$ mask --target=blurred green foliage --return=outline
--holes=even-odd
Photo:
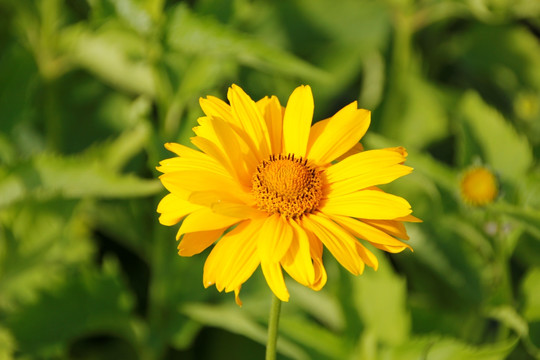
[[[537,158],[540,153],[540,2],[536,0],[355,0],[331,1],[199,0],[180,2],[165,0],[0,0],[0,359],[250,359],[263,357],[270,293],[260,273],[256,273],[242,291],[244,306],[238,309],[231,297],[202,287],[203,256],[180,258],[176,253],[175,230],[159,225],[155,208],[163,194],[154,166],[169,155],[162,147],[166,140],[188,144],[196,118],[202,114],[197,98],[211,94],[224,99],[227,86],[236,82],[256,99],[275,93],[283,102],[299,83],[312,85],[316,99],[316,119],[326,118],[353,100],[373,111],[373,124],[364,141],[366,148],[405,145],[415,172],[387,188],[407,198],[424,223],[409,226],[414,253],[378,254],[381,268],[353,278],[328,257],[329,284],[317,293],[290,281],[291,301],[283,306],[278,350],[282,359],[540,359],[540,170]],[[482,209],[465,205],[459,196],[459,179],[464,170],[480,163],[498,174],[501,185],[498,200]]]

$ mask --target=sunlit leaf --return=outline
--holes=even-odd
[[[4,327],[0,327],[0,359],[7,360],[14,359],[15,350],[16,348],[16,344],[15,340],[9,330]]]
[[[308,319],[304,319],[297,317],[284,317],[280,320],[281,332],[285,338],[286,337],[304,346],[305,348],[323,356],[327,359],[345,359],[347,355],[351,350],[344,338],[339,336],[332,332],[314,323]]]
[[[62,34],[61,43],[72,62],[90,71],[107,83],[121,90],[151,96],[155,94],[154,80],[148,63],[144,61],[146,50],[141,38],[112,23],[108,27],[104,26],[98,31],[93,31],[81,24],[65,29]]]
[[[11,311],[26,303],[36,300],[39,296],[39,291],[50,288],[64,280],[67,271],[87,262],[93,254],[94,250],[93,246],[89,239],[89,229],[80,213],[76,202],[56,199],[41,202],[33,201],[26,201],[2,210],[0,220],[0,309]]]
[[[47,154],[43,154],[24,164],[12,169],[11,173],[5,175],[0,181],[0,207],[5,206],[27,195],[53,196],[57,195],[72,199],[90,196],[109,198],[119,198],[145,196],[156,194],[162,189],[158,181],[154,180],[145,180],[132,175],[121,175],[110,170],[96,159],[83,156],[77,157],[60,157]]]
[[[483,160],[493,167],[498,172],[505,177],[511,179],[518,179],[526,174],[532,163],[532,154],[531,149],[525,137],[517,133],[515,129],[496,110],[485,104],[478,94],[469,91],[464,97],[460,105],[460,109],[463,119],[463,123],[465,127],[465,131],[470,131],[480,149]]]
[[[379,340],[387,344],[399,344],[406,340],[409,334],[411,318],[406,307],[406,287],[405,280],[394,273],[390,265],[381,254],[378,255],[379,267],[378,271],[374,272],[370,269],[365,271],[363,275],[354,281],[355,288],[353,296],[354,296],[358,310],[368,329],[374,333]]]
[[[266,344],[267,336],[267,332],[266,328],[257,323],[237,307],[228,305],[216,306],[201,304],[186,304],[181,307],[181,312],[203,324],[209,326],[218,327],[247,337],[262,344]],[[293,359],[297,359],[301,360],[309,358],[303,350],[285,339],[279,341],[277,348],[279,352]]]
[[[231,29],[210,18],[200,18],[185,6],[178,6],[172,15],[168,36],[168,42],[173,48],[190,53],[223,57],[227,56],[235,58],[238,62],[264,70],[268,70],[309,79],[323,79],[327,76],[323,71],[280,49],[267,45],[263,42],[244,34]]]
[[[425,358],[431,360],[452,360],[456,359],[465,360],[504,360],[517,344],[517,338],[510,338],[504,341],[488,345],[476,346],[464,343],[458,340],[449,338],[434,337],[417,338],[411,339],[408,343],[385,352],[384,357],[380,358],[395,360],[415,360],[421,358]]]

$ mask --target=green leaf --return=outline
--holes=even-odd
[[[432,337],[414,338],[410,339],[406,344],[386,350],[380,358],[388,360],[414,360],[418,359],[441,360],[452,360],[456,359],[463,360],[501,360],[506,359],[507,355],[511,352],[518,342],[518,338],[512,338],[492,344],[479,346],[473,346],[452,338],[442,338],[431,336]]]
[[[234,305],[233,306],[227,305],[216,306],[194,303],[192,304],[186,304],[181,307],[180,311],[195,320],[205,325],[221,328],[234,333],[242,335],[262,344],[266,344],[267,336],[267,329],[254,321],[243,311]],[[305,352],[297,346],[285,339],[280,339],[277,346],[278,352],[291,358],[301,360],[309,358]]]
[[[20,199],[27,195],[34,196],[60,196],[71,199],[88,197],[117,198],[148,196],[158,193],[162,188],[158,180],[145,180],[132,175],[121,175],[109,169],[98,159],[86,156],[61,157],[48,154],[41,154],[30,161],[15,168],[9,173],[0,178],[0,208]]]
[[[16,343],[10,331],[4,327],[0,325],[0,360],[7,360],[14,359],[14,356],[16,347]]]
[[[523,315],[527,320],[531,322],[540,320],[540,287],[538,286],[540,283],[540,268],[536,267],[529,270],[522,284],[521,289],[524,299],[525,304],[522,311]]]
[[[455,359],[466,360],[504,360],[517,344],[517,338],[511,338],[504,341],[490,345],[472,346],[453,339],[443,339],[433,342],[426,353],[426,357],[431,360],[451,360]]]
[[[461,33],[450,41],[460,58],[449,60],[458,63],[460,67],[464,69],[465,74],[456,74],[461,76],[469,75],[475,86],[482,87],[483,93],[493,94],[493,88],[499,88],[507,97],[524,88],[540,90],[540,46],[533,32],[529,31],[525,26],[517,26],[511,23],[507,24],[495,25],[476,23],[471,26],[468,31]],[[495,42],[498,46],[492,46]],[[512,6],[516,5],[512,1]]]
[[[80,209],[75,201],[54,199],[47,201],[28,201],[22,202],[0,211],[0,309],[11,311],[28,302],[35,301],[38,296],[38,292],[52,287],[63,281],[68,270],[85,263],[90,259],[94,252],[85,218],[81,214]]]
[[[405,341],[409,335],[411,324],[411,318],[406,306],[406,285],[405,280],[394,273],[390,264],[380,252],[376,251],[377,257],[379,261],[379,269],[375,272],[370,269],[366,269],[363,275],[354,280],[354,291],[353,295],[359,312],[366,325],[367,329],[373,332],[380,341],[387,344],[397,345]]]
[[[340,331],[344,329],[345,325],[345,316],[336,299],[332,297],[326,292],[316,292],[294,281],[289,281],[287,285],[291,294],[291,297],[295,299],[295,304],[297,305],[308,314],[335,331]]]
[[[280,49],[267,45],[262,41],[231,29],[210,18],[200,18],[189,10],[185,5],[179,5],[171,16],[167,42],[173,48],[183,52],[213,57],[217,59],[231,57],[235,59],[240,63],[260,69],[312,80],[328,80],[327,74],[310,64]]]
[[[488,309],[487,310],[487,315],[492,318],[497,320],[511,329],[515,331],[518,336],[523,337],[528,336],[529,332],[528,325],[526,321],[518,314],[514,308],[506,305]]]
[[[443,93],[431,83],[425,79],[413,68],[408,70],[403,75],[404,79],[398,79],[393,82],[402,81],[395,84],[395,92],[388,97],[384,107],[383,130],[389,137],[399,140],[407,147],[421,149],[434,142],[443,138],[448,135],[448,116],[443,101]]]
[[[294,341],[302,345],[307,349],[323,356],[328,359],[345,359],[350,350],[349,345],[342,337],[315,323],[308,319],[297,317],[299,316],[289,317],[283,316],[280,320],[280,333]]]
[[[134,33],[127,31],[111,20],[106,26],[102,26],[99,31],[92,31],[81,23],[63,30],[60,42],[66,54],[73,63],[90,71],[110,85],[121,90],[153,97],[155,93],[154,79],[149,64],[145,61],[147,48],[141,38]]]
[[[509,204],[502,202],[498,202],[490,206],[490,210],[492,210],[498,213],[506,215],[512,218],[516,221],[520,223],[533,235],[538,239],[540,239],[540,210],[535,208],[527,207],[520,207]]]
[[[8,319],[7,325],[17,341],[19,348],[27,354],[46,356],[53,351],[57,352],[58,348],[66,350],[70,342],[90,333],[107,333],[122,337],[136,345],[139,330],[136,323],[131,316],[133,300],[120,279],[117,265],[109,259],[105,262],[103,271],[99,271],[89,268],[84,268],[79,272],[73,273],[67,281],[60,286],[45,293],[35,302],[20,309]],[[44,331],[44,329],[54,329],[54,331]]]
[[[517,180],[525,176],[532,163],[533,158],[531,149],[525,137],[517,133],[510,123],[505,120],[502,115],[488,105],[481,99],[479,95],[473,92],[468,92],[464,96],[459,106],[459,110],[462,116],[462,120],[464,127],[464,131],[469,131],[478,146],[481,150],[481,154],[484,160],[506,178],[510,179]]]

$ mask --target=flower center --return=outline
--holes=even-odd
[[[269,213],[279,213],[283,215],[287,218],[299,218],[305,213],[311,212],[317,208],[322,197],[322,187],[323,183],[320,171],[313,167],[307,164],[307,160],[302,158],[295,158],[293,154],[283,155],[271,155],[269,160],[265,160],[259,164],[252,179],[252,193],[255,197],[258,208]]]

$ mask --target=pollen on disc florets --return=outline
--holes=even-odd
[[[287,218],[298,218],[305,214],[313,211],[317,208],[322,197],[322,192],[323,182],[320,170],[308,164],[307,160],[300,157],[296,157],[292,154],[284,155],[271,155],[269,159],[262,162],[258,165],[252,179],[252,192],[256,200],[258,208],[271,214],[278,213],[283,215]]]

